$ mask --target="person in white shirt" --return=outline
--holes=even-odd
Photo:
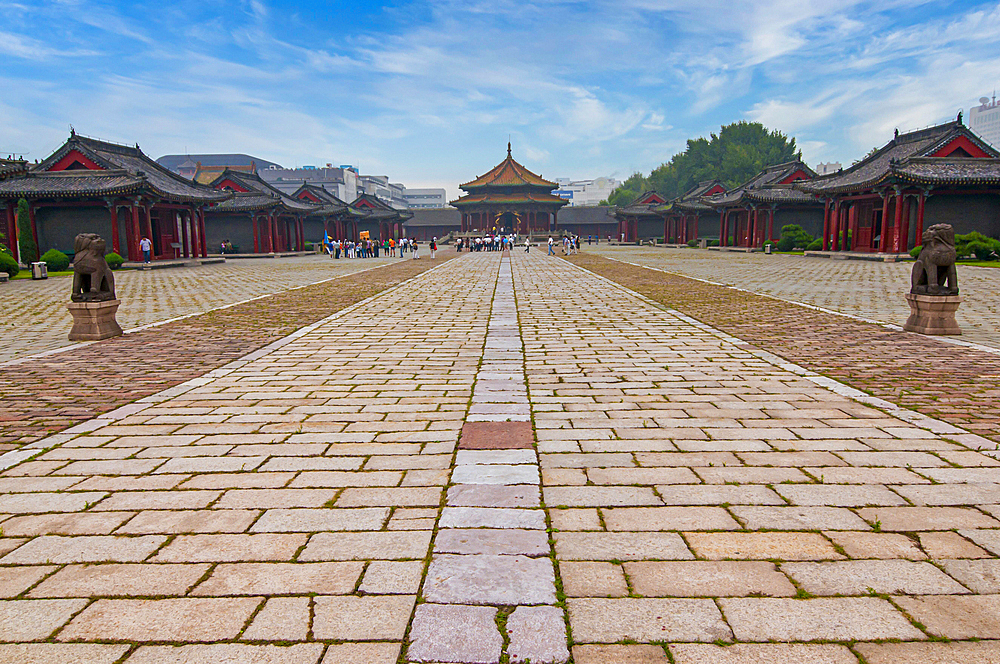
[[[143,253],[143,261],[145,264],[149,264],[151,260],[151,254],[152,244],[149,238],[145,236],[143,236],[139,243],[140,249]]]

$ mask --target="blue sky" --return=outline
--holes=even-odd
[[[949,119],[1000,84],[1000,4],[975,2],[768,0],[734,3],[723,0],[612,0],[595,2],[498,0],[462,2],[291,2],[272,0],[182,0],[178,2],[64,0],[0,2],[0,150],[41,158],[63,142],[71,124],[81,133],[140,146],[151,156],[183,152],[245,152],[289,166],[346,162],[411,186],[445,186],[455,196],[458,184],[484,172],[503,158],[509,134],[518,160],[544,176],[581,178],[647,172],[684,147],[684,141],[740,119],[757,120],[796,137],[807,161],[853,161],[891,136],[893,128],[910,129]]]

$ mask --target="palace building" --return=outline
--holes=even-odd
[[[631,243],[638,241],[642,238],[653,238],[659,235],[664,223],[664,218],[659,211],[667,204],[667,200],[659,194],[653,191],[648,191],[641,194],[627,206],[616,208],[614,214],[618,222],[618,235],[613,240]]]
[[[139,241],[144,235],[152,239],[154,259],[170,259],[208,256],[204,224],[206,209],[227,199],[229,194],[194,183],[164,168],[148,157],[136,146],[124,146],[81,136],[72,131],[69,139],[51,155],[39,164],[0,181],[0,199],[6,208],[7,226],[13,230],[13,217],[20,198],[28,200],[31,226],[40,253],[53,248],[72,254],[76,235],[85,232],[96,233],[111,240],[109,249],[133,261],[141,260]]]
[[[450,204],[461,211],[461,232],[498,233],[514,232],[523,235],[556,233],[558,212],[568,201],[550,193],[558,187],[557,183],[548,181],[528,170],[512,158],[509,142],[507,158],[484,175],[459,186],[467,194]]]
[[[798,160],[767,167],[746,183],[722,194],[706,198],[705,202],[719,212],[720,246],[732,246],[750,248],[761,248],[765,242],[777,239],[782,225],[794,224],[815,235],[821,233],[823,217],[822,206],[814,197],[795,188],[796,184],[816,177],[815,172],[802,161]]]
[[[1000,153],[963,125],[960,114],[957,120],[925,129],[897,135],[885,145],[849,168],[837,173],[796,184],[797,188],[815,197],[824,207],[823,250],[902,254],[920,244],[924,227],[939,223],[950,223],[957,233],[963,234],[975,230],[994,237],[1000,234]]]
[[[663,237],[664,243],[684,244],[688,242],[699,238],[699,224],[703,217],[715,217],[715,211],[711,206],[704,202],[705,198],[725,193],[726,189],[723,183],[718,180],[708,180],[700,183],[670,203],[657,209],[664,218]]]

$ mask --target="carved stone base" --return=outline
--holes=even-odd
[[[123,335],[123,331],[116,320],[116,314],[121,301],[116,299],[102,302],[73,302],[68,305],[69,310],[73,317],[74,324],[68,338],[72,341],[95,341]]]
[[[961,335],[962,332],[956,321],[955,314],[963,298],[959,296],[921,295],[909,293],[905,295],[911,310],[910,316],[902,328],[906,331],[928,335]]]

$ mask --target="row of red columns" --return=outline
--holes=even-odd
[[[922,239],[927,191],[905,194],[897,187],[893,187],[891,195],[888,190],[880,193],[882,200],[882,224],[878,252],[904,253],[909,250],[909,230],[911,198],[917,197],[916,241],[919,245]],[[824,204],[823,251],[844,251],[853,250],[858,234],[858,222],[856,205],[846,204],[841,201],[828,199]],[[891,236],[891,247],[888,222],[890,198],[894,201],[894,215]]]
[[[668,243],[670,238],[674,238],[675,242],[683,245],[692,239],[698,239],[698,215],[686,215],[679,217],[673,216],[665,218],[664,225],[664,243]]]
[[[720,214],[720,246],[729,246],[729,238],[732,231],[735,245],[756,248],[761,246],[767,241],[774,241],[774,220],[775,210],[773,206],[768,208],[754,207],[746,209],[747,215],[747,224],[745,233],[740,236],[738,223],[740,211],[735,209],[723,209]],[[731,214],[734,216],[733,221],[735,228],[730,224]]]
[[[278,225],[282,217],[273,215],[259,215],[251,214],[251,219],[254,242],[254,253],[276,253],[276,246],[281,236]],[[293,221],[295,236],[294,251],[304,251],[305,247],[304,236],[303,220],[300,216],[296,216]],[[266,229],[266,233],[262,233],[258,221],[262,222]],[[286,236],[290,229],[286,219]],[[264,241],[266,238],[266,247]]]

